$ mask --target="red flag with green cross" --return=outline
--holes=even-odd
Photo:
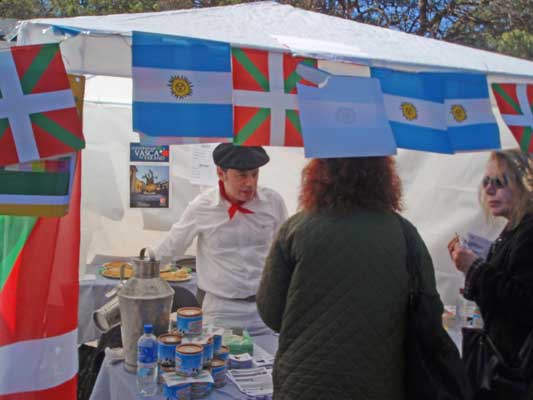
[[[533,85],[521,84],[493,83],[492,88],[501,116],[524,152],[533,153]]]
[[[234,95],[234,143],[247,146],[287,146],[302,147],[303,145],[297,98],[297,83],[317,86],[300,77],[296,72],[297,65],[301,62],[316,67],[317,61],[313,59],[298,57],[285,53],[233,47],[232,52],[232,63]]]
[[[39,45],[13,47],[0,51],[0,166],[32,161],[47,157],[71,153],[84,147],[81,121],[77,113],[73,96],[62,60],[59,45],[54,43]]]

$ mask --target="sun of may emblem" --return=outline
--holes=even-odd
[[[455,105],[452,105],[450,111],[454,119],[458,122],[462,122],[466,120],[468,116],[467,115],[466,111],[463,106],[457,104],[453,104]]]
[[[404,117],[405,118],[410,121],[417,119],[418,115],[418,113],[416,108],[413,103],[404,102],[402,104],[401,102],[401,107],[402,113]]]
[[[191,96],[193,92],[192,90],[193,86],[191,82],[184,76],[173,76],[168,80],[168,85],[171,89],[172,95],[179,99],[183,99],[186,97]]]

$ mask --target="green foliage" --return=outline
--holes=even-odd
[[[50,0],[49,14],[59,16],[94,15],[102,15],[122,13],[151,12],[160,10],[157,0]]]
[[[533,60],[533,34],[519,29],[508,32],[504,32],[501,37],[496,46],[496,51],[518,57],[526,58],[532,60]]]
[[[0,0],[0,14],[1,18],[25,19],[38,17],[45,13],[45,8],[42,2],[38,0]]]
[[[533,12],[533,0],[478,0],[468,13],[460,15],[455,24],[449,27],[444,38],[445,40],[507,54],[533,60],[533,54],[531,38],[533,31],[533,20],[531,16]]]

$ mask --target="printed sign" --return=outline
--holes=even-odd
[[[132,165],[130,167],[130,207],[135,208],[169,208],[169,165]]]
[[[130,143],[130,162],[162,162],[169,163],[169,146],[164,145],[158,146],[148,146],[142,145],[138,143]]]

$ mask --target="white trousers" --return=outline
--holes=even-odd
[[[205,323],[229,329],[234,328],[246,329],[252,335],[260,335],[272,332],[264,323],[261,319],[257,311],[257,307],[255,301],[252,302],[240,300],[235,300],[218,297],[211,293],[206,292],[202,306],[203,315]]]

